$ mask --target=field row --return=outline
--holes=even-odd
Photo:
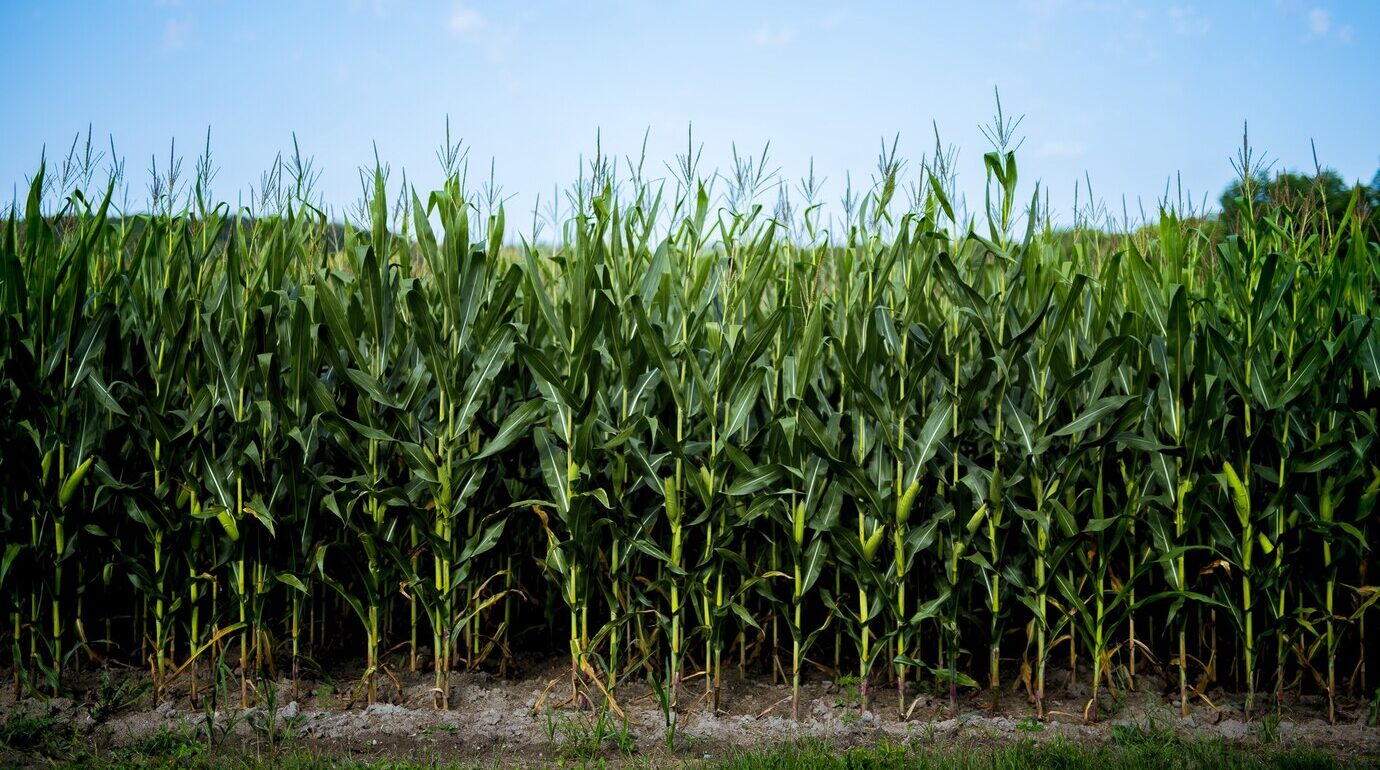
[[[26,207],[8,212],[0,245],[0,596],[9,621],[3,637],[19,688],[61,690],[64,670],[114,657],[149,669],[160,694],[178,682],[206,688],[208,672],[237,670],[245,703],[258,675],[353,653],[367,660],[360,695],[373,702],[391,649],[436,672],[436,706],[447,707],[452,669],[505,666],[517,648],[569,652],[571,697],[602,700],[629,677],[650,680],[668,713],[703,695],[715,705],[725,666],[774,670],[797,683],[808,665],[856,677],[864,710],[876,684],[897,688],[902,713],[917,682],[947,689],[955,711],[961,688],[1010,686],[1013,671],[1042,715],[1047,667],[1055,654],[1088,672],[1090,719],[1107,691],[1125,687],[1151,662],[1175,672],[1182,709],[1215,682],[1241,688],[1247,711],[1292,692],[1368,693],[1366,625],[1373,625],[1380,357],[1380,247],[1366,240],[1356,196],[1339,222],[1314,209],[1261,205],[1246,185],[1231,226],[1162,211],[1156,224],[1131,233],[1053,229],[1018,182],[1014,155],[987,154],[987,206],[978,221],[957,221],[943,179],[931,173],[908,207],[897,201],[894,164],[828,233],[815,207],[775,216],[745,195],[717,196],[697,178],[656,185],[599,168],[571,191],[571,214],[553,244],[505,246],[504,212],[467,197],[457,176],[424,199],[375,175],[367,222],[340,230],[302,200],[254,217],[195,199],[153,215],[114,216],[108,195],[70,196],[60,211],[43,211],[40,173]]]

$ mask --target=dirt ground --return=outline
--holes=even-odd
[[[961,694],[957,719],[951,715],[947,694],[911,690],[915,706],[906,720],[898,713],[895,688],[874,685],[870,712],[859,713],[856,688],[841,687],[817,673],[803,686],[800,722],[791,719],[790,687],[766,677],[742,679],[736,671],[725,672],[719,711],[709,712],[702,678],[685,682],[681,710],[676,716],[676,756],[715,758],[737,747],[754,749],[803,738],[821,739],[842,746],[905,742],[979,745],[1062,738],[1093,744],[1114,740],[1129,729],[1148,735],[1220,740],[1245,746],[1311,747],[1354,758],[1380,759],[1380,728],[1366,727],[1370,704],[1359,700],[1344,701],[1335,726],[1325,720],[1325,703],[1319,695],[1287,700],[1277,714],[1244,719],[1241,697],[1213,689],[1195,703],[1188,718],[1178,717],[1177,690],[1156,673],[1139,676],[1136,690],[1101,696],[1101,717],[1095,725],[1082,718],[1088,694],[1085,675],[1070,683],[1067,672],[1052,672],[1048,719],[1039,724],[1024,692],[1005,689],[996,708],[987,692]],[[431,675],[402,671],[382,680],[375,705],[349,704],[354,674],[342,673],[331,681],[302,681],[294,697],[291,681],[279,681],[276,708],[222,711],[216,719],[232,740],[252,747],[268,740],[264,726],[271,712],[282,740],[299,749],[362,756],[536,765],[572,755],[590,744],[599,715],[586,701],[582,710],[571,705],[568,669],[562,659],[530,663],[520,675],[504,680],[487,673],[453,674],[450,710],[435,710]],[[0,694],[0,723],[17,716],[45,717],[72,728],[89,746],[125,746],[165,729],[196,733],[205,720],[203,709],[192,702],[185,677],[163,702],[150,709],[149,697],[98,722],[91,716],[99,678],[92,672],[80,676],[72,698],[16,700],[12,687]],[[605,756],[620,756],[614,737],[624,732],[623,748],[645,756],[665,753],[665,717],[647,683],[631,680],[618,687],[617,702],[624,717],[607,710]],[[239,688],[235,684],[230,700],[238,706]]]

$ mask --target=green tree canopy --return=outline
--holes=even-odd
[[[1329,222],[1334,228],[1339,225],[1344,217],[1354,192],[1359,193],[1355,215],[1361,218],[1368,240],[1377,240],[1377,222],[1372,214],[1380,204],[1380,169],[1368,184],[1348,184],[1335,169],[1323,169],[1312,175],[1290,171],[1273,174],[1260,170],[1247,179],[1237,179],[1226,187],[1219,199],[1222,212],[1221,221],[1230,228],[1238,228],[1248,209],[1257,217],[1282,211],[1297,221]]]

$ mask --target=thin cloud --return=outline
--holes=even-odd
[[[1354,28],[1350,25],[1341,23],[1328,8],[1317,6],[1306,6],[1294,0],[1276,0],[1276,8],[1286,17],[1296,21],[1303,27],[1305,39],[1330,42],[1343,45],[1350,44],[1354,37]]]
[[[1020,7],[1028,13],[1043,14],[1047,14],[1062,10],[1070,6],[1071,4],[1070,0],[1021,0]]]
[[[758,28],[753,37],[754,44],[760,47],[780,48],[789,45],[795,39],[795,31],[788,27],[774,27],[764,24]]]
[[[1210,18],[1204,16],[1191,7],[1183,7],[1175,6],[1168,9],[1168,15],[1175,34],[1184,37],[1201,37],[1205,35],[1211,30],[1212,22]]]
[[[507,63],[514,48],[517,29],[510,20],[498,20],[485,15],[473,7],[462,2],[452,6],[444,22],[452,37],[481,52],[492,63],[501,65]]]
[[[815,26],[821,29],[829,30],[838,28],[850,20],[850,16],[846,11],[838,10],[825,15],[816,20]]]
[[[1327,9],[1316,7],[1309,10],[1305,16],[1306,24],[1310,38],[1325,40],[1345,45],[1351,43],[1353,38],[1353,28],[1348,25],[1339,25]]]
[[[162,45],[164,50],[169,51],[182,50],[187,46],[191,30],[191,22],[186,20],[168,19],[164,22],[162,34]]]
[[[478,11],[463,5],[457,5],[452,11],[448,20],[449,29],[457,37],[470,37],[484,30],[488,25],[487,21]]]
[[[1327,35],[1331,27],[1331,16],[1328,10],[1320,8],[1313,8],[1307,14],[1307,22],[1308,28],[1311,34],[1318,37],[1322,37]]]
[[[381,20],[389,18],[398,0],[351,0],[348,4],[349,10],[353,13],[369,12],[376,18]]]

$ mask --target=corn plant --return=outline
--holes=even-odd
[[[512,236],[496,179],[467,190],[459,145],[443,148],[441,189],[423,194],[376,163],[362,175],[363,204],[341,225],[311,192],[315,172],[299,153],[273,164],[247,207],[214,203],[208,149],[188,190],[175,155],[156,167],[147,213],[114,204],[120,177],[89,193],[90,175],[40,172],[0,228],[0,590],[11,675],[17,687],[61,693],[73,668],[119,660],[148,670],[155,695],[166,698],[188,674],[195,698],[237,672],[242,707],[289,657],[292,676],[361,654],[361,701],[401,694],[400,668],[429,666],[436,707],[450,707],[456,668],[507,670],[523,651],[569,657],[569,703],[619,715],[619,689],[646,676],[673,728],[679,711],[731,709],[729,676],[789,680],[794,718],[814,669],[857,679],[859,708],[894,702],[900,719],[920,708],[915,688],[939,688],[957,714],[960,689],[1025,689],[1038,717],[1048,716],[1052,660],[1089,685],[1088,721],[1149,661],[1175,675],[1180,714],[1218,685],[1240,690],[1242,710],[1255,714],[1266,686],[1276,706],[1317,694],[1337,719],[1344,695],[1374,689],[1366,658],[1374,621],[1376,379],[1380,378],[1380,257],[1359,195],[1345,202],[1341,221],[1243,192],[1224,221],[1164,205],[1145,226],[1101,222],[1095,206],[1059,228],[1035,185],[1019,186],[1013,121],[999,115],[982,165],[987,191],[975,218],[954,194],[955,155],[943,149],[912,167],[884,144],[870,187],[848,185],[836,216],[821,201],[813,174],[792,188],[759,156],[737,156],[728,174],[705,175],[693,142],[659,181],[630,158],[626,176],[602,150],[550,213],[552,227]]]

